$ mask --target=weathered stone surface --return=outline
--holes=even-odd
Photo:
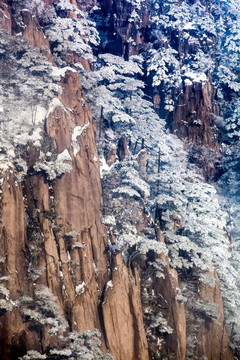
[[[176,107],[176,109],[173,114],[172,129],[180,138],[186,138],[197,145],[206,145],[218,152],[219,147],[215,131],[214,133],[213,115],[217,110],[213,104],[214,94],[213,87],[208,80],[204,83],[197,82],[189,86],[185,86],[182,93],[180,95]]]
[[[12,30],[12,19],[11,10],[8,3],[10,2],[7,0],[3,0],[0,5],[0,23],[1,29],[3,29],[7,31],[11,34]]]
[[[120,139],[118,143],[117,152],[118,157],[120,161],[123,161],[129,153],[127,141],[126,135],[123,135]]]
[[[231,351],[229,348],[229,337],[225,327],[224,320],[223,307],[219,281],[219,280],[215,270],[211,275],[215,278],[215,287],[211,287],[207,284],[200,283],[199,290],[200,294],[199,297],[202,301],[217,304],[217,310],[219,314],[219,318],[218,322],[210,321],[206,320],[201,326],[197,336],[199,343],[199,356],[204,353],[208,359],[234,359]],[[212,345],[215,344],[215,346]]]
[[[131,55],[135,55],[145,48],[145,38],[148,24],[149,20],[149,13],[147,4],[145,1],[141,3],[140,9],[138,9],[139,14],[140,14],[138,19],[132,18],[131,20],[131,13],[136,10],[133,5],[129,2],[125,0],[120,1],[112,0],[103,0],[103,8],[106,14],[110,16],[109,39],[109,50],[114,53],[122,56],[127,60]]]
[[[115,355],[117,359],[122,360],[126,359],[133,360],[148,360],[148,346],[144,329],[141,299],[140,272],[137,269],[134,274],[126,266],[123,262],[121,254],[120,254],[113,258],[112,269],[112,278],[111,283],[107,283],[104,301],[102,305],[104,326],[106,331],[106,339],[111,353]]]

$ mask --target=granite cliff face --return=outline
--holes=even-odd
[[[135,0],[89,1],[3,1],[0,5],[1,45],[0,60],[2,85],[0,109],[2,142],[1,146],[0,307],[0,352],[3,359],[113,359],[119,360],[176,359],[191,359],[228,360],[238,358],[238,330],[232,316],[231,301],[235,288],[229,274],[235,276],[235,267],[221,261],[230,255],[232,238],[227,230],[223,212],[219,204],[213,182],[225,171],[219,164],[226,151],[222,143],[223,131],[216,123],[225,111],[210,70],[194,75],[192,70],[179,69],[174,56],[187,64],[187,57],[202,48],[214,58],[217,36],[209,36],[209,42],[197,44],[186,36],[182,39],[183,30],[163,26],[167,16],[174,20],[172,1],[168,3]],[[157,74],[167,73],[159,83],[151,60],[161,67]],[[205,3],[201,7],[202,15],[210,10]],[[190,37],[197,29],[186,29]],[[169,62],[167,52],[170,48],[172,57]],[[195,5],[186,1],[186,7]]]

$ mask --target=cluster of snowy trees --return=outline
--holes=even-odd
[[[187,151],[184,147],[184,143],[165,129],[165,121],[157,116],[150,101],[146,100],[144,93],[144,85],[141,80],[143,59],[134,56],[127,61],[110,54],[99,55],[94,72],[82,71],[82,82],[86,89],[88,99],[92,106],[94,115],[101,125],[101,137],[99,141],[100,150],[107,158],[109,151],[117,148],[120,139],[124,133],[128,143],[129,155],[122,161],[117,161],[107,169],[103,178],[103,182],[105,198],[105,213],[108,218],[107,224],[110,226],[117,241],[110,249],[114,251],[123,251],[127,262],[136,256],[136,251],[146,259],[153,249],[156,254],[168,252],[171,266],[177,269],[181,273],[190,269],[197,269],[198,280],[215,287],[215,280],[213,276],[203,275],[212,270],[212,263],[217,270],[220,278],[226,309],[227,318],[231,325],[235,322],[230,314],[235,313],[240,300],[237,291],[238,275],[236,269],[232,265],[232,255],[229,251],[230,242],[226,230],[227,214],[221,210],[216,190],[213,185],[206,184],[203,180],[197,167],[189,163]],[[199,303],[197,308],[189,310],[207,315],[214,321],[218,321],[218,316],[213,303]],[[166,247],[158,248],[153,228],[154,218],[159,218],[166,241]],[[142,151],[146,151],[148,158],[145,177],[141,173],[138,160]],[[152,220],[146,226],[141,213],[143,207],[149,216],[153,214]],[[135,229],[141,224],[144,229],[140,232]],[[143,243],[146,249],[145,254],[140,250]],[[125,84],[132,84],[127,92]],[[185,290],[186,300],[189,294]],[[138,67],[133,66],[134,62]]]
[[[216,257],[222,257],[224,267],[220,268],[216,265],[222,285],[227,323],[232,323],[229,327],[232,338],[239,346],[238,325],[232,317],[238,315],[239,293],[238,289],[239,259],[238,251],[239,247],[239,149],[239,80],[239,20],[240,10],[239,5],[232,1],[217,1],[209,2],[197,1],[191,2],[185,1],[180,4],[174,1],[166,1],[150,2],[150,10],[152,25],[152,40],[153,44],[148,51],[147,64],[148,74],[152,80],[153,86],[161,88],[166,94],[165,103],[165,110],[173,110],[176,97],[176,88],[181,88],[185,74],[191,73],[193,79],[201,75],[202,81],[212,81],[217,91],[215,100],[220,105],[221,115],[215,118],[215,123],[218,128],[222,159],[218,171],[223,174],[215,185],[218,192],[214,196],[220,203],[220,208],[225,211],[224,220],[220,221],[220,228],[225,229],[234,237],[235,243],[230,246],[225,237],[225,250],[221,253],[216,247],[213,252],[216,261]],[[193,234],[199,234],[199,244],[201,248],[208,238],[210,248],[215,243],[214,238],[220,239],[224,245],[224,231],[221,236],[212,235],[212,231],[202,237],[195,227],[192,232],[188,225],[181,230],[182,235],[187,235],[193,242]],[[203,221],[202,229],[206,228],[206,221],[202,217],[204,207],[200,200],[201,213],[196,216]],[[194,214],[191,209],[188,220],[193,220]],[[216,219],[211,210],[207,217]],[[214,208],[217,215],[219,211],[215,203]],[[227,253],[227,247],[231,248],[231,254]],[[186,238],[184,238],[184,246],[187,246]],[[177,245],[173,244],[174,252]],[[192,78],[186,77],[192,82]],[[226,254],[228,259],[224,261]],[[169,207],[170,203],[165,207]]]
[[[78,9],[67,0],[61,0],[51,6],[46,6],[43,0],[36,0],[32,1],[24,0],[13,2],[16,9],[16,16],[17,22],[20,26],[22,22],[22,11],[29,11],[32,15],[36,15],[40,23],[43,28],[44,32],[50,43],[52,54],[57,65],[62,66],[69,62],[68,58],[72,53],[93,62],[94,61],[93,50],[99,45],[100,41],[99,35],[94,21],[90,20],[87,13],[83,10]]]
[[[13,308],[13,303],[10,298],[10,293],[8,289],[8,277],[4,276],[1,276],[0,279],[0,315],[4,314],[7,311],[11,311]],[[0,257],[0,268],[5,261],[5,260],[3,257]]]
[[[58,106],[64,107],[60,101],[51,102],[52,99],[62,92],[62,88],[57,83],[60,79],[55,69],[40,52],[37,48],[33,48],[28,45],[27,41],[17,37],[11,37],[6,31],[1,31],[0,36],[1,40],[0,45],[1,58],[0,63],[2,80],[0,90],[0,119],[1,147],[2,151],[0,168],[4,170],[17,168],[17,179],[21,180],[26,173],[28,169],[26,161],[26,151],[22,149],[27,145],[35,147],[39,152],[39,161],[36,165],[35,171],[44,170],[48,178],[52,179],[70,170],[70,166],[64,162],[72,159],[59,155],[59,159],[55,153],[53,145],[51,154],[48,150],[48,155],[44,154],[40,154],[40,148],[44,141],[42,136],[46,117]]]
[[[25,360],[33,360],[48,359],[61,360],[65,359],[98,360],[113,360],[112,356],[108,354],[103,354],[100,348],[101,342],[99,338],[101,334],[98,330],[90,330],[83,332],[74,333],[70,332],[66,335],[68,328],[67,322],[61,313],[56,298],[47,287],[40,285],[35,288],[34,298],[23,296],[14,304],[19,307],[23,317],[27,321],[43,329],[43,327],[48,329],[49,334],[57,337],[58,346],[54,348],[49,349],[47,354],[41,354],[37,351],[31,350],[25,355],[18,359]]]

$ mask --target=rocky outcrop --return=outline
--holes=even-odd
[[[5,0],[1,2],[0,9],[0,19],[1,29],[3,29],[7,31],[11,34],[12,32],[12,15],[8,4],[8,0]]]
[[[26,244],[26,234],[25,211],[24,206],[23,193],[21,184],[16,184],[13,176],[9,174],[6,177],[1,188],[1,219],[2,223],[1,232],[1,275],[7,277],[7,281],[8,289],[11,294],[12,301],[18,299],[20,295],[29,293],[31,285],[26,281],[28,264],[24,256],[24,252]],[[10,313],[9,310],[5,315],[1,313],[0,332],[1,356],[7,359],[19,355],[24,355],[28,346],[34,346],[38,349],[38,336],[34,334],[27,335],[28,326],[23,323],[21,316],[15,306]]]
[[[118,157],[120,161],[124,160],[124,159],[129,153],[127,141],[127,139],[125,135],[123,135],[120,139],[118,143],[117,152]]]
[[[166,317],[168,325],[174,330],[166,336],[165,342],[160,343],[157,347],[150,348],[150,352],[152,355],[152,359],[157,358],[161,359],[164,355],[170,354],[176,359],[185,359],[186,357],[186,318],[185,307],[183,303],[177,300],[177,296],[180,285],[177,271],[173,269],[169,266],[169,261],[168,256],[161,255],[160,259],[166,263],[164,270],[164,274],[162,278],[155,277],[154,282],[154,289],[157,296],[157,302]],[[158,226],[156,228],[157,236],[160,242],[164,242],[164,238]]]
[[[208,314],[205,314],[204,322],[201,324],[196,337],[199,343],[198,348],[199,358],[202,354],[206,354],[207,359],[232,359],[233,355],[228,346],[229,342],[229,337],[226,330],[224,323],[223,305],[221,296],[219,280],[217,275],[215,271],[210,274],[215,280],[215,286],[212,288],[209,284],[205,284],[201,283],[198,287],[199,291],[199,297],[200,301],[213,303],[217,305],[217,310],[219,318],[217,322],[209,322]],[[211,346],[214,342],[217,346]]]
[[[219,151],[219,147],[217,139],[216,129],[214,128],[213,117],[217,112],[218,109],[214,103],[214,92],[213,87],[209,81],[192,83],[191,81],[185,80],[185,86],[180,94],[173,114],[173,118],[171,126],[173,132],[177,133],[177,136],[183,139],[185,138],[197,145],[207,146],[215,150],[216,152]]]
[[[108,1],[103,0],[103,10],[108,17],[109,15],[110,24],[108,31],[109,44],[106,50],[117,55],[123,56],[127,60],[131,55],[135,55],[145,48],[146,44],[145,40],[149,21],[149,13],[148,6],[146,1],[141,2],[140,7],[136,7],[130,2],[124,0],[122,1]]]
[[[75,73],[69,73],[64,80],[64,90],[61,99],[64,104],[73,110],[70,114],[66,113],[59,107],[49,117],[47,123],[47,129],[55,150],[60,153],[67,148],[72,155],[72,164],[73,170],[51,184],[45,180],[44,176],[32,174],[20,185],[16,184],[12,175],[2,188],[2,198],[7,208],[3,208],[2,217],[3,224],[2,231],[5,245],[2,249],[2,255],[6,259],[4,265],[4,275],[9,277],[9,289],[12,301],[18,300],[20,296],[33,296],[34,287],[40,284],[48,287],[57,298],[62,314],[66,316],[70,328],[78,331],[99,327],[98,312],[98,300],[106,280],[106,259],[103,253],[106,246],[106,230],[100,222],[102,203],[100,177],[95,145],[94,129],[88,107],[83,108],[81,101],[81,89],[78,77]],[[15,347],[14,355],[21,355],[17,345],[16,336],[28,327],[22,320],[17,308],[10,316],[16,316],[17,322],[10,321],[7,314],[6,322],[15,326],[4,327],[4,334],[8,336],[8,341],[4,342],[1,352],[6,358],[9,353],[5,347]],[[75,156],[71,147],[71,140],[72,132],[76,126],[84,126],[84,121],[90,126],[82,136],[81,143],[81,150]],[[50,344],[54,344],[46,329],[41,340],[38,344],[36,350],[46,349]],[[38,337],[34,330],[28,329],[29,335],[26,345],[27,350],[35,348],[34,343],[30,340]],[[85,288],[83,294],[77,292],[77,286],[84,283]],[[92,265],[94,262],[99,270],[98,281]],[[29,167],[33,161],[32,148],[28,157]],[[43,243],[38,244],[36,237],[40,232]],[[32,280],[39,270],[38,280],[33,285]],[[18,246],[13,245],[17,240]],[[16,278],[12,274],[18,274]],[[14,226],[15,220],[18,225]]]
[[[169,120],[171,129],[176,135],[182,139],[186,139],[191,143],[190,155],[194,163],[195,163],[203,170],[203,175],[207,181],[214,179],[216,172],[216,163],[218,156],[220,147],[218,139],[218,130],[214,122],[214,118],[219,115],[219,106],[215,100],[215,91],[210,79],[203,82],[197,82],[193,83],[187,79],[185,79],[183,88],[178,97],[175,109]]]
[[[130,268],[129,270],[123,262],[122,256],[119,254],[113,258],[112,267],[112,280],[107,283],[104,301],[102,305],[103,317],[104,325],[106,333],[106,338],[110,351],[118,360],[131,359],[138,359],[145,360],[149,359],[148,352],[148,345],[144,328],[142,308],[141,297],[141,270],[136,268],[133,274]]]

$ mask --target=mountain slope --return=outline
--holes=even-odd
[[[1,43],[0,55],[1,77],[0,110],[1,122],[1,190],[0,305],[0,349],[3,359],[117,359],[239,359],[239,317],[238,192],[238,96],[239,88],[238,59],[238,5],[226,1],[147,1],[143,0],[83,1],[4,0],[0,5]]]

